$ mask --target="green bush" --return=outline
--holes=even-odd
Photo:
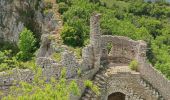
[[[18,65],[19,67],[19,62],[17,61],[15,57],[13,57],[11,53],[13,51],[9,50],[4,50],[6,51],[1,52],[3,51],[0,51],[0,71],[11,70],[9,69],[16,68]]]
[[[33,58],[33,53],[34,53],[36,49],[35,42],[36,44],[36,39],[34,37],[33,33],[29,30],[26,28],[20,33],[19,43],[18,41],[18,46],[20,51],[17,55],[17,57],[19,60],[26,61],[31,59],[32,56]]]
[[[62,2],[58,4],[59,6],[59,13],[63,14],[64,12],[68,10],[68,5],[63,2]]]
[[[84,35],[83,30],[81,30],[83,26],[82,25],[77,23],[76,26],[72,27],[73,26],[69,26],[65,24],[62,31],[61,36],[62,38],[64,43],[68,45],[75,46],[73,47],[78,46],[83,46],[84,42]],[[78,26],[79,24],[79,28]]]
[[[93,82],[89,80],[86,80],[84,83],[84,85],[88,88],[89,88],[98,95],[100,95],[99,87],[93,84]]]
[[[129,65],[130,69],[133,70],[137,71],[138,66],[138,62],[136,60],[132,60]]]
[[[17,57],[13,55],[11,50],[3,50],[5,51],[0,51],[0,73],[1,71],[12,70],[10,69],[14,68],[27,69],[25,68],[33,69],[31,68],[35,66],[35,60],[34,59],[30,61],[25,62],[19,61],[15,58]]]

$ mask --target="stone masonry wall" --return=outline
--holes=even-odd
[[[82,64],[82,70],[86,71],[87,70],[91,69],[93,66],[93,60],[94,62],[93,57],[93,49],[91,45],[89,45],[85,47],[82,49],[82,57],[83,61]]]
[[[80,69],[80,65],[77,61],[73,52],[63,52],[62,54],[62,58],[61,62],[62,66],[66,68],[67,74],[67,78],[70,78],[76,76],[78,73],[77,74],[78,70],[82,70]]]
[[[137,49],[139,42],[137,41],[135,41],[128,38],[127,37],[119,36],[104,35],[102,36],[101,37],[101,47],[102,51],[101,58],[102,60],[106,60],[106,59],[110,61],[108,62],[115,62],[128,63],[132,60],[135,59],[138,54],[138,47]],[[113,46],[112,47],[110,53],[107,49],[108,44],[109,45]]]
[[[100,18],[100,14],[96,14],[94,12],[90,19],[90,44],[93,48],[91,49],[93,49],[92,54],[93,52],[93,67],[99,67],[100,65],[100,54],[101,50],[100,52],[101,46],[100,48],[101,44],[101,38],[100,40],[101,36],[100,27],[100,21],[99,23]]]
[[[156,88],[165,99],[168,100],[170,99],[170,81],[167,80],[160,72],[155,69],[154,68],[154,67],[148,64],[146,65],[145,66],[145,67],[140,70],[140,72],[143,78],[148,81],[148,82],[152,84],[152,86]]]
[[[147,46],[145,42],[141,42],[139,48],[139,53],[138,57],[139,69],[141,76],[156,88],[165,99],[168,100],[170,99],[170,81],[164,77],[161,73],[162,72],[160,72],[153,67],[152,65],[147,62],[146,54],[146,50]]]

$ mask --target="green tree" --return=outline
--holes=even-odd
[[[20,33],[20,35],[18,45],[20,51],[17,55],[18,59],[24,61],[31,59],[31,57],[32,57],[34,52],[36,48],[35,46],[36,40],[34,37],[33,32],[32,32],[26,28]]]
[[[61,35],[62,38],[64,43],[68,45],[75,46],[73,47],[78,46],[82,46],[84,45],[85,35],[87,31],[86,29],[87,29],[85,24],[84,24],[82,20],[79,19],[75,20],[77,19],[72,19],[72,21],[67,23],[69,23],[69,25],[67,24],[64,25]]]

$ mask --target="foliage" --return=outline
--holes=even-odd
[[[16,86],[12,87],[10,93],[5,97],[1,100],[43,100],[69,100],[70,96],[70,94],[79,95],[80,92],[77,84],[75,80],[70,81],[67,85],[68,81],[65,76],[66,72],[63,68],[62,73],[62,74],[59,80],[54,79],[56,78],[51,78],[49,82],[47,82],[46,83],[45,78],[42,77],[42,69],[38,68],[37,68],[35,72],[36,73],[34,77],[34,79],[32,83],[22,82],[20,82],[19,86]]]
[[[138,62],[136,60],[132,60],[129,65],[130,69],[133,70],[137,71],[138,66]]]
[[[100,95],[99,88],[95,85],[91,82],[93,81],[87,80],[84,82],[84,85],[88,88],[89,88],[93,91],[98,95]]]
[[[33,33],[29,30],[25,28],[20,34],[20,36],[18,46],[20,51],[17,55],[18,59],[24,61],[31,59],[32,56],[33,58],[33,54],[36,48],[35,46],[36,40],[34,37]]]
[[[54,77],[50,77],[52,78],[48,81],[47,80],[42,74],[42,69],[39,67],[35,66],[33,72],[34,70],[34,74],[35,73],[33,81],[31,83],[25,82],[21,82],[16,86],[12,86],[8,95],[2,98],[2,100],[43,100],[70,100],[70,95],[80,95],[80,91],[78,85],[74,79],[72,80],[67,80],[66,77],[66,69],[64,68],[62,69],[60,78],[56,80]],[[87,86],[91,88],[95,93],[99,95],[99,88],[90,81],[88,80],[86,81],[85,82],[85,86]]]
[[[66,11],[65,9],[62,13],[64,23],[64,27],[61,35],[64,43],[68,45],[74,46],[82,46],[86,44],[87,44],[89,37],[89,24],[90,14],[95,11],[101,13],[102,15],[100,22],[101,22],[101,31],[103,34],[110,35],[117,35],[126,36],[135,40],[140,40],[138,39],[144,40],[148,43],[148,47],[149,49],[147,55],[151,63],[164,74],[168,77],[170,77],[170,71],[169,73],[170,64],[169,66],[170,61],[167,59],[170,59],[170,53],[169,49],[170,43],[170,39],[168,38],[170,33],[170,28],[169,30],[170,24],[169,20],[170,12],[170,3],[161,0],[158,2],[150,3],[152,2],[144,2],[144,0],[59,0],[61,2],[59,3],[64,2],[68,7]],[[160,57],[162,54],[165,58]],[[67,2],[69,1],[69,5]]]
[[[94,10],[97,7],[96,4],[89,3],[89,1],[87,0],[74,0],[70,1],[72,5],[69,7],[67,11],[63,13],[64,27],[61,35],[64,43],[68,45],[75,46],[73,47],[78,46],[83,46],[84,44],[84,42],[87,38],[89,34],[88,35],[89,31],[89,19],[90,15]]]
[[[19,64],[14,56],[13,58],[11,52],[13,51],[9,50],[4,50],[6,51],[1,52],[3,51],[0,51],[0,71],[9,70],[9,69],[17,67],[18,64],[19,66]]]
[[[109,54],[112,48],[112,43],[108,43],[110,44],[107,44],[107,50]]]
[[[12,50],[3,50],[5,51],[0,51],[0,72],[3,71],[9,70],[15,68],[26,69],[26,68],[30,69],[34,69],[33,68],[35,65],[35,59],[33,59],[30,61],[25,62],[19,61],[17,60],[15,55],[12,54]]]
[[[84,42],[85,35],[87,31],[85,28],[85,25],[82,23],[85,23],[81,20],[75,19],[71,19],[73,20],[69,22],[70,26],[66,24],[64,26],[62,31],[61,36],[65,44],[73,46],[81,46],[85,43]],[[83,32],[84,31],[86,32]]]
[[[68,10],[68,5],[63,2],[62,2],[58,4],[59,6],[59,13],[63,14],[64,12]]]
[[[83,41],[82,40],[84,39],[80,39],[83,37],[81,33],[75,34],[77,33],[76,29],[73,28],[75,27],[71,27],[67,25],[64,25],[63,32],[62,30],[61,36],[65,44],[74,46],[78,45],[82,45]],[[78,36],[79,35],[81,36]]]

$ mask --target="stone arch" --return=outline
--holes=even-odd
[[[120,92],[116,92],[114,93],[113,93],[109,95],[107,100],[125,100],[126,95]]]
[[[109,94],[110,95],[114,93],[118,93],[117,92],[121,93],[125,95],[125,99],[123,100],[136,100],[140,99],[143,100],[142,97],[143,99],[143,95],[138,94],[141,93],[137,90],[136,89],[135,87],[139,85],[132,86],[131,83],[138,84],[137,77],[132,78],[131,76],[130,80],[128,75],[124,75],[126,76],[124,78],[122,75],[119,76],[122,76],[122,77],[117,78],[117,76],[113,76],[108,79],[106,89],[105,91],[107,92],[102,92],[104,97],[104,98],[101,99],[104,100],[109,100],[108,96],[109,98]]]
[[[126,98],[129,98],[127,97],[132,98],[131,96],[133,96],[129,94],[133,94],[133,93],[132,89],[128,88],[121,88],[124,86],[121,87],[113,87],[108,90],[107,99],[108,100],[110,99],[108,98],[110,94],[111,95],[114,93],[121,93],[125,95],[125,96],[125,100],[128,100]]]

